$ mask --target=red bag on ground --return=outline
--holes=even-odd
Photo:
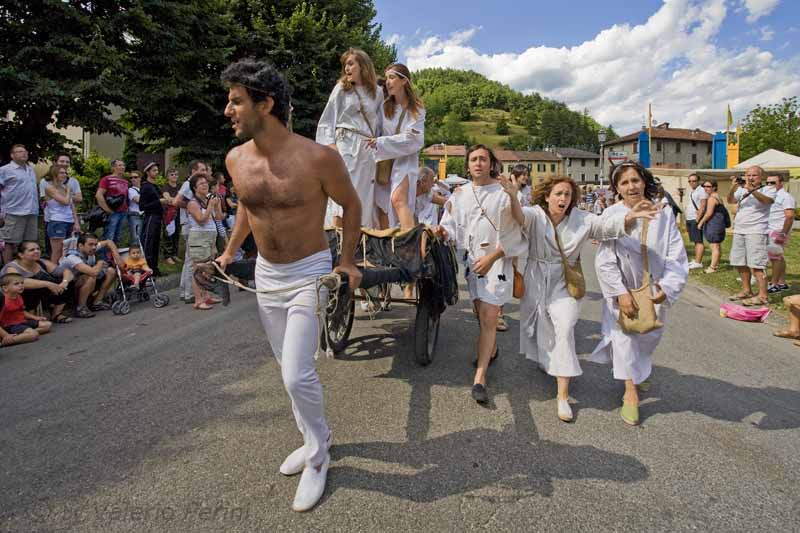
[[[724,303],[720,305],[720,316],[736,320],[754,322],[765,322],[770,312],[769,307],[751,308],[729,303]]]

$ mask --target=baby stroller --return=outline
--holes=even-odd
[[[111,309],[114,315],[126,315],[130,313],[132,301],[139,302],[150,300],[151,294],[153,297],[153,304],[155,308],[162,308],[169,304],[169,298],[166,294],[159,294],[155,281],[150,273],[143,274],[138,287],[136,286],[123,275],[121,265],[114,263],[118,281],[116,289],[112,298],[113,300]],[[118,252],[123,259],[130,249],[121,247]],[[141,248],[141,242],[137,237]]]

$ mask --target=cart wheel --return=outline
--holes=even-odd
[[[112,312],[115,316],[120,314],[120,306],[123,302],[119,300],[113,303],[111,307]]]
[[[329,299],[329,301],[326,318],[328,332],[327,345],[334,353],[340,353],[346,348],[353,323],[355,312],[355,300],[351,297],[348,285],[344,285],[340,287],[338,295],[338,302],[334,308],[333,303],[333,299]],[[322,330],[320,336],[323,347],[325,344],[325,331]]]
[[[141,291],[141,300],[144,301],[148,301],[150,300],[150,296],[146,288],[142,288]]]
[[[125,315],[129,314],[131,310],[130,303],[126,301],[119,302],[119,305],[120,304],[118,308],[119,314],[124,315]]]
[[[440,321],[440,314],[433,314],[430,297],[430,291],[421,287],[414,328],[415,341],[414,352],[414,356],[417,363],[421,366],[427,366],[432,362],[438,337]]]
[[[163,294],[159,294],[154,297],[153,302],[154,307],[159,308],[165,307],[165,306],[169,304],[169,296]]]

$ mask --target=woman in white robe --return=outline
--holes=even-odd
[[[561,255],[556,238],[556,230],[568,262],[572,267],[580,261],[580,253],[585,243],[590,240],[614,239],[625,235],[626,229],[632,228],[637,218],[653,217],[656,208],[649,202],[641,202],[633,211],[604,219],[576,208],[579,197],[577,184],[570,177],[548,177],[533,190],[530,207],[522,207],[519,201],[519,182],[513,174],[511,178],[501,178],[501,182],[510,200],[512,220],[520,225],[528,244],[528,259],[524,274],[525,292],[521,300],[520,315],[520,352],[538,363],[539,367],[557,380],[557,417],[567,423],[574,419],[568,400],[570,379],[582,374],[575,347],[574,330],[579,317],[580,303],[568,293]]]
[[[641,287],[643,280],[643,260],[641,252],[642,224],[638,225],[629,235],[614,242],[605,242],[600,245],[595,261],[598,278],[603,293],[602,338],[590,359],[597,362],[612,362],[614,378],[626,382],[621,415],[626,423],[634,425],[639,423],[639,399],[637,386],[649,378],[652,367],[652,355],[663,334],[663,327],[645,334],[632,334],[623,332],[618,323],[620,311],[632,318],[637,313],[629,289]],[[652,297],[660,321],[665,325],[669,308],[677,301],[687,281],[688,275],[688,261],[683,241],[671,209],[661,209],[659,213],[649,224],[646,243],[653,292]],[[626,213],[643,198],[655,198],[656,186],[651,174],[637,163],[626,163],[613,170],[611,181],[612,190],[623,199],[604,211],[602,219],[612,219]]]
[[[375,201],[380,210],[379,215],[382,227],[399,227],[406,229],[414,226],[414,212],[419,163],[419,154],[424,142],[425,108],[411,85],[411,73],[404,64],[395,63],[388,66],[385,72],[387,98],[381,110],[382,118],[382,133],[380,137],[370,140],[369,145],[375,149],[375,157],[377,161],[394,160],[389,184],[384,186],[375,184]]]
[[[491,150],[483,145],[475,145],[467,150],[466,157],[467,171],[472,177],[472,182],[464,185],[455,191],[445,205],[445,212],[437,232],[441,236],[455,242],[459,256],[464,259],[465,274],[471,298],[479,319],[479,335],[475,365],[476,369],[472,390],[472,398],[481,405],[489,401],[486,384],[488,367],[499,355],[496,343],[496,326],[501,306],[511,299],[513,290],[513,272],[512,259],[526,248],[519,227],[513,223],[502,225],[501,220],[510,220],[510,202],[496,178],[499,162]]]
[[[367,141],[380,134],[381,126],[383,95],[382,89],[377,86],[376,75],[372,61],[366,53],[358,49],[350,48],[341,56],[342,74],[331,94],[318,124],[315,142],[329,146],[337,150],[343,158],[362,205],[362,227],[376,227],[376,221],[374,211],[374,180],[376,168],[375,152],[368,147]],[[332,225],[341,226],[342,207],[329,199],[326,215],[326,224],[332,222]]]

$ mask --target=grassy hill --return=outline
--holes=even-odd
[[[501,143],[506,140],[512,135],[526,135],[526,131],[523,126],[509,122],[509,134],[507,135],[498,135],[496,132],[496,123],[500,118],[504,118],[509,121],[511,114],[506,111],[494,109],[478,109],[473,114],[470,120],[461,122],[468,137],[475,139],[476,143],[484,144],[493,148],[502,148]]]

